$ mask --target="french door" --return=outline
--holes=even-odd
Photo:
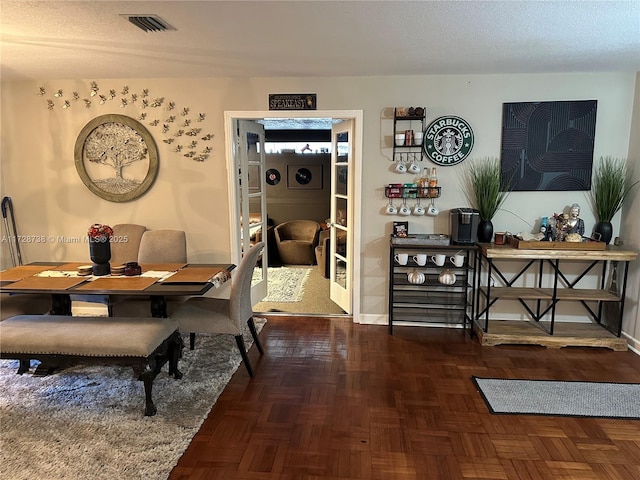
[[[262,148],[264,139],[264,128],[254,120],[272,118],[323,118],[344,119],[332,131],[332,187],[331,226],[332,240],[330,244],[331,299],[358,321],[360,310],[360,281],[356,272],[360,272],[359,244],[358,236],[361,226],[360,218],[352,212],[360,212],[360,185],[362,158],[363,114],[361,110],[327,110],[323,111],[276,112],[272,111],[225,111],[225,131],[229,174],[228,183],[231,212],[231,225],[230,234],[232,259],[239,259],[245,239],[251,236],[241,219],[240,211],[257,210],[260,203],[261,224],[265,228],[266,216],[264,148],[250,150],[256,134]],[[266,296],[266,261],[263,257],[260,282],[254,285],[255,292],[252,298],[254,303]],[[255,178],[248,169],[258,165],[261,177],[259,181],[260,196],[255,191]],[[241,168],[240,154],[247,157],[246,169]],[[248,157],[252,157],[257,160],[250,165]],[[247,176],[243,179],[243,170]],[[266,243],[266,235],[262,238]]]
[[[353,217],[353,210],[350,198],[353,190],[352,185],[353,180],[351,172],[354,157],[353,153],[354,121],[350,119],[332,126],[331,169],[332,167],[331,184],[330,255],[330,298],[347,313],[352,313],[352,309],[353,245],[351,221]]]
[[[264,168],[265,162],[264,141],[265,137],[264,126],[253,121],[238,119],[234,125],[236,134],[235,143],[234,161],[236,201],[236,230],[241,234],[237,237],[239,252],[246,252],[254,242],[265,241],[265,246],[261,258],[254,272],[251,295],[253,305],[267,295],[267,267],[268,263],[266,203]]]

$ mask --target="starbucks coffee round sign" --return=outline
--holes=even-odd
[[[461,162],[468,156],[472,149],[474,141],[474,137],[473,132],[470,126],[464,119],[454,116],[443,116],[434,120],[428,127],[424,136],[423,148],[427,156],[435,163],[442,166],[450,166],[455,165]]]

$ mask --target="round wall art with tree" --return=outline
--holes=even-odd
[[[139,197],[150,188],[157,174],[158,168],[158,155],[157,148],[152,136],[142,124],[128,116],[116,114],[108,114],[94,118],[82,129],[76,141],[74,153],[76,168],[84,184],[95,194],[104,199],[115,202],[126,202]]]

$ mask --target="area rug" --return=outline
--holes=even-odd
[[[144,391],[142,382],[135,380],[132,369],[109,366],[72,367],[47,377],[35,377],[30,374],[16,375],[18,361],[0,360],[0,477],[14,480],[39,479],[73,480],[106,479],[166,479],[193,438],[241,361],[233,335],[196,335],[196,350],[185,349],[178,368],[185,375],[179,381],[169,377],[166,365],[153,384],[153,398],[158,411],[154,417],[144,417]],[[267,320],[256,318],[256,328],[260,331]],[[247,348],[252,344],[251,334],[245,333]],[[242,374],[247,374],[242,365]]]
[[[269,267],[267,272],[268,286],[268,296],[261,300],[263,302],[272,302],[285,303],[298,302],[302,300],[304,293],[304,287],[312,268]],[[254,272],[254,277],[260,273],[257,268]]]
[[[566,381],[518,380],[508,379],[482,378],[472,377],[491,413],[499,414],[520,414],[632,419],[640,419],[640,384]]]

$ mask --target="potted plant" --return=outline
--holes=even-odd
[[[633,187],[638,184],[640,180],[633,182],[631,172],[627,168],[626,159],[614,158],[610,156],[602,157],[594,171],[590,193],[590,197],[594,213],[597,221],[593,231],[600,234],[600,240],[609,243],[612,237],[612,227],[611,220],[622,207],[627,196]]]
[[[501,168],[499,159],[494,157],[486,157],[469,164],[464,172],[463,187],[468,201],[479,213],[478,241],[484,243],[492,242],[493,230],[492,218],[505,201],[510,190],[507,182],[502,182]]]

